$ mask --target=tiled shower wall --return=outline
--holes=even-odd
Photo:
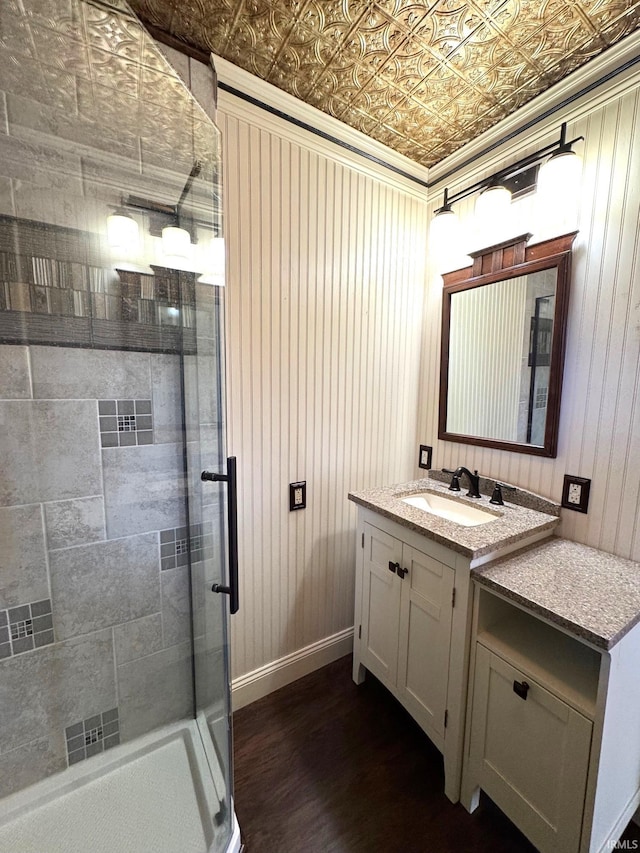
[[[54,772],[155,727],[192,714],[191,629],[183,457],[179,355],[97,350],[64,347],[0,345],[0,542],[0,795],[5,795]],[[206,525],[190,531],[201,553],[211,552],[211,531]]]

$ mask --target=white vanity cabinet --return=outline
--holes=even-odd
[[[493,515],[491,522],[469,527],[438,517],[403,501],[404,496],[428,492],[453,500],[447,486],[428,480],[348,495],[358,505],[353,676],[355,683],[362,683],[368,669],[400,701],[444,756],[445,793],[452,802],[458,802],[460,794],[471,626],[470,571],[489,560],[550,536],[557,523],[557,517],[511,505],[491,511],[486,498],[482,507]],[[461,505],[478,508],[478,503],[462,498]]]
[[[423,727],[439,739],[444,738],[455,572],[449,563],[454,561],[451,554],[437,553],[446,563],[396,538],[378,527],[363,522],[362,611],[359,627],[361,663],[389,687]]]
[[[358,507],[353,679],[357,684],[363,681],[367,669],[380,680],[411,714],[443,755],[445,772],[445,794],[455,803],[460,797],[468,663],[471,626],[470,589],[470,569],[491,555],[474,560],[367,508]],[[548,536],[551,531],[546,530],[536,536]]]
[[[461,801],[470,812],[476,808],[481,790],[487,793],[542,853],[600,853],[612,849],[640,803],[640,693],[637,676],[640,664],[640,624],[634,625],[608,648],[597,645],[608,641],[606,637],[580,636],[580,625],[559,624],[478,581],[474,597],[473,640],[470,668],[466,741]],[[587,619],[594,614],[593,602],[582,602]],[[566,583],[576,598],[575,576],[567,575]],[[556,560],[555,576],[562,585],[562,562]],[[518,564],[514,558],[512,567],[502,566],[516,578]],[[586,572],[582,582],[594,589],[593,579]]]

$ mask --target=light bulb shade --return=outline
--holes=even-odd
[[[107,238],[109,246],[119,257],[126,258],[136,255],[139,247],[139,227],[137,222],[132,218],[123,214],[116,213],[107,217]]]
[[[431,247],[438,248],[443,242],[449,243],[453,235],[457,232],[458,218],[455,212],[449,208],[441,208],[435,215],[430,224],[429,242]]]
[[[201,270],[203,268],[203,273],[198,280],[201,283],[221,286],[225,286],[225,242],[223,237],[212,237],[205,248],[203,253]]]
[[[171,258],[189,259],[191,248],[191,240],[189,232],[184,229],[174,226],[167,226],[162,229],[162,247],[164,255]]]
[[[497,220],[499,225],[508,218],[511,200],[511,192],[503,186],[496,185],[487,187],[478,197],[475,207],[475,214],[478,219],[493,222]]]
[[[460,223],[457,215],[451,208],[445,207],[437,211],[430,224],[429,237],[429,252],[434,265],[438,272],[444,272],[455,268],[457,258],[460,253]]]
[[[550,209],[556,205],[562,205],[566,200],[570,205],[574,203],[579,190],[582,170],[582,162],[580,157],[571,150],[566,150],[554,155],[540,167],[537,182],[537,193],[539,198],[549,205]]]

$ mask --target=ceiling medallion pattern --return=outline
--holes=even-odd
[[[131,0],[131,5],[143,20],[200,50],[211,51],[428,167],[433,165],[640,26],[640,0],[358,0],[185,0],[177,4],[169,0]]]

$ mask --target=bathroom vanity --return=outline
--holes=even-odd
[[[455,803],[460,795],[471,625],[471,571],[494,559],[551,536],[559,520],[556,515],[509,504],[493,507],[486,496],[477,501],[449,491],[445,484],[429,479],[386,488],[353,493],[348,497],[358,505],[358,546],[357,550],[353,679],[361,684],[367,670],[374,674],[412,715],[444,756],[446,795]]]
[[[566,540],[554,538],[471,572],[475,588],[462,801],[470,812],[476,807],[481,788],[493,799],[542,853],[592,853],[612,849],[640,804],[640,565]]]

